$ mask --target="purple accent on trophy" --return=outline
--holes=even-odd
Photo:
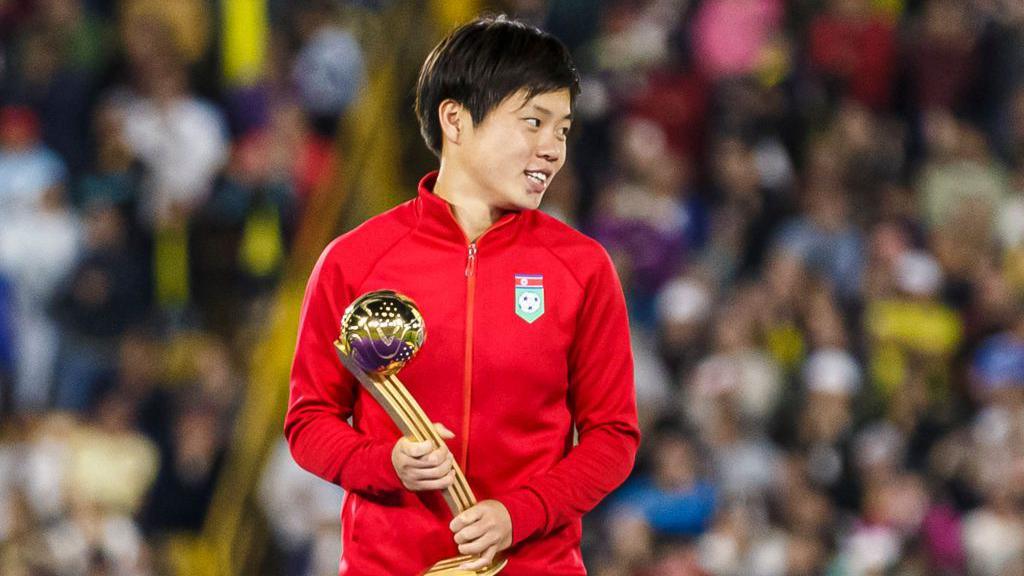
[[[395,362],[410,359],[413,353],[413,347],[399,338],[394,338],[387,342],[381,339],[372,338],[368,339],[355,337],[350,342],[353,352],[353,357],[361,368],[369,373],[377,373],[387,368]]]

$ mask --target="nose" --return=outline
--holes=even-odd
[[[564,156],[565,148],[565,142],[556,137],[554,134],[549,134],[540,138],[536,151],[536,155],[551,163],[558,164]]]

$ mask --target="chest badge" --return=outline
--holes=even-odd
[[[515,274],[515,311],[517,315],[528,323],[532,323],[544,313],[544,299],[543,276],[538,274]]]

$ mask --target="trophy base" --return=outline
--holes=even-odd
[[[498,573],[504,568],[508,561],[507,559],[496,559],[492,565],[473,571],[458,568],[460,564],[472,560],[474,557],[467,555],[461,555],[438,562],[421,576],[490,576]]]

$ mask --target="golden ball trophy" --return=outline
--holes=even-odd
[[[406,296],[390,290],[380,290],[364,294],[351,303],[344,313],[341,323],[341,333],[335,344],[341,362],[359,381],[385,410],[404,435],[417,442],[429,441],[436,447],[444,446],[443,441],[422,409],[395,374],[418,352],[425,339],[424,321],[415,303]],[[496,558],[490,566],[473,571],[458,568],[462,563],[472,560],[472,556],[462,555],[436,562],[423,576],[480,576],[497,574],[505,567],[508,559]],[[455,480],[445,491],[444,497],[454,517],[476,504],[476,499],[461,468],[454,464]]]

